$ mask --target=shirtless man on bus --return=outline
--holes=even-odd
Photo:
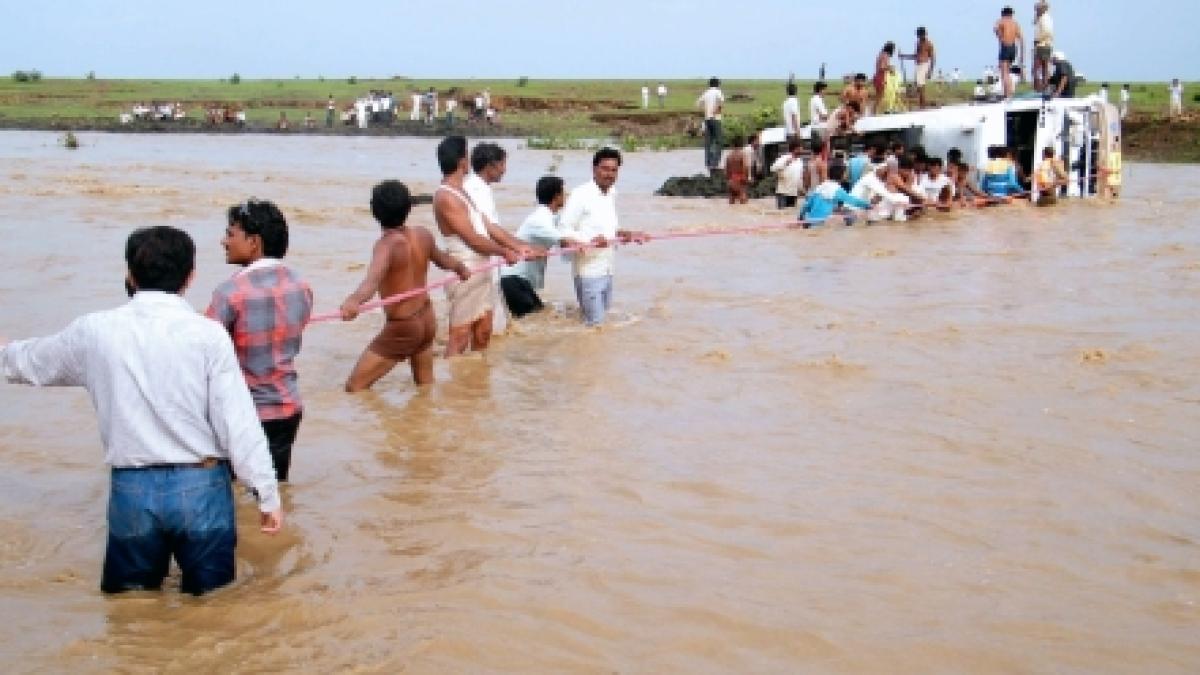
[[[1006,6],[1002,9],[1001,17],[993,28],[999,42],[999,53],[998,57],[999,65],[998,73],[1003,87],[1004,98],[1011,98],[1014,92],[1011,80],[1008,76],[1014,64],[1025,64],[1025,53],[1024,42],[1020,27],[1013,17],[1015,12],[1011,7]],[[1026,69],[1023,66],[1021,70],[1023,80]]]
[[[371,211],[384,231],[373,248],[371,261],[364,282],[340,305],[342,319],[348,321],[356,318],[362,304],[378,293],[386,297],[426,286],[429,262],[443,269],[453,271],[465,282],[472,274],[463,262],[438,249],[430,232],[423,227],[409,228],[404,225],[411,208],[411,199],[407,187],[399,181],[389,180],[377,185],[372,192]],[[386,322],[382,330],[361,355],[345,385],[346,391],[352,393],[369,388],[401,361],[409,359],[414,382],[418,385],[433,383],[433,343],[437,328],[434,312],[427,293],[423,293],[384,308]]]
[[[932,77],[936,55],[934,44],[929,38],[925,27],[920,27],[915,31],[918,39],[913,54],[900,54],[900,59],[910,59],[915,61],[915,78],[919,99],[919,107],[923,109],[927,106],[925,94],[927,84]]]

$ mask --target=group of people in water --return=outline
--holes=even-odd
[[[805,228],[823,222],[836,213],[843,214],[847,225],[855,223],[859,211],[868,223],[886,220],[904,221],[932,209],[947,211],[955,208],[991,205],[1029,196],[1039,207],[1055,204],[1061,191],[1069,185],[1069,174],[1052,147],[1045,148],[1032,176],[1027,176],[1015,156],[1015,149],[1003,146],[990,146],[986,163],[976,171],[964,161],[961,149],[951,148],[944,158],[928,155],[921,145],[906,149],[903,143],[872,143],[848,158],[838,153],[827,160],[823,142],[792,139],[787,152],[774,161],[770,170],[777,175],[776,201],[780,210],[800,205],[797,218]],[[1115,198],[1121,186],[1120,152],[1113,152],[1099,170],[1104,193]]]
[[[97,411],[107,464],[112,467],[107,546],[100,588],[107,593],[160,588],[174,557],[182,573],[182,590],[199,596],[234,580],[236,533],[231,478],[242,478],[258,501],[263,532],[277,533],[284,522],[278,484],[288,479],[292,449],[304,413],[294,362],[313,314],[313,289],[285,260],[290,232],[281,210],[273,202],[251,199],[227,208],[222,242],[227,262],[241,269],[215,289],[205,315],[197,314],[181,296],[194,278],[195,246],[189,234],[171,226],[142,227],[128,237],[125,248],[127,304],[80,317],[56,335],[0,344],[0,369],[10,383],[86,387]],[[586,326],[600,326],[612,302],[615,246],[647,241],[648,235],[619,227],[615,187],[623,157],[618,150],[606,147],[593,154],[591,179],[568,192],[561,178],[545,175],[536,183],[537,206],[514,235],[502,227],[490,189],[506,172],[506,151],[494,143],[479,143],[470,153],[464,136],[450,136],[437,145],[437,159],[442,175],[432,206],[444,249],[426,228],[406,225],[414,201],[404,183],[388,179],[373,187],[370,209],[381,230],[364,279],[339,307],[340,318],[352,321],[375,294],[384,297],[385,324],[354,365],[344,387],[351,392],[365,390],[406,359],[418,386],[433,382],[433,350],[437,327],[426,278],[430,263],[454,273],[458,280],[448,286],[448,357],[488,347],[494,317],[507,311],[518,317],[540,309],[547,254],[569,253],[580,312]]]

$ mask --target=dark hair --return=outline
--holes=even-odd
[[[851,101],[847,103],[847,107],[859,114],[863,113],[862,112],[862,107],[860,101]]]
[[[273,202],[267,201],[259,201],[252,198],[242,203],[228,208],[227,213],[227,220],[230,225],[237,224],[247,236],[260,236],[262,243],[262,252],[264,256],[274,258],[283,258],[286,254],[289,242],[288,226],[283,215]]]
[[[916,35],[920,37],[925,37],[927,34],[926,28],[922,26],[916,29]]]
[[[810,140],[810,145],[809,145],[811,152],[816,153],[820,153],[823,148],[823,142],[818,139],[814,138]]]
[[[791,96],[795,96],[798,90],[795,83],[788,83],[786,87],[786,91],[787,95]]]
[[[898,158],[898,167],[902,169],[910,169],[910,170],[914,168],[914,163],[913,159],[911,155],[906,154]]]
[[[960,162],[962,157],[962,151],[956,147],[951,147],[947,152],[946,158],[948,162],[956,164]]]
[[[893,141],[890,146],[890,150],[897,151],[904,150],[905,146],[904,142],[900,141]]]
[[[1001,12],[1001,16],[1011,16],[1015,13],[1011,6],[1004,6]]]
[[[868,79],[865,73],[858,73],[854,76],[854,80],[858,82],[864,82]]]
[[[883,143],[879,142],[874,142],[868,146],[868,150],[873,151],[880,155],[886,154],[886,147]]]
[[[472,149],[470,162],[472,170],[478,174],[491,164],[504,161],[506,157],[506,153],[504,149],[497,144],[489,142],[483,142],[478,144]]]
[[[616,148],[608,147],[603,147],[594,153],[592,164],[593,168],[598,167],[601,162],[607,159],[615,159],[619,167],[622,163],[622,157],[620,152]]]
[[[922,159],[926,159],[928,156],[924,146],[920,144],[918,144],[911,147],[910,152],[917,158]]]
[[[928,166],[936,166],[940,167],[944,166],[943,160],[939,157],[929,157],[925,159]]]
[[[890,56],[894,55],[895,50],[895,46],[894,42],[889,41],[885,43],[882,51],[886,53]]]
[[[720,82],[719,78],[715,77],[711,77],[709,80],[709,87],[720,87]]]
[[[827,169],[827,178],[835,182],[840,182],[845,177],[846,169],[846,165],[840,162],[832,162]]]
[[[406,185],[397,180],[386,180],[373,187],[370,203],[371,212],[383,229],[390,229],[403,226],[410,212],[412,204],[409,190]]]
[[[823,81],[818,81],[813,84],[813,93],[819,94],[827,88],[827,83]]]
[[[461,160],[467,156],[467,139],[462,136],[456,135],[447,137],[441,141],[437,147],[437,157],[440,168],[444,175],[448,175],[456,171]]]
[[[195,257],[195,244],[186,232],[170,226],[154,226],[135,230],[127,239],[125,257],[129,272],[138,290],[154,290],[172,293],[179,293],[194,269]]]
[[[558,196],[564,192],[564,182],[562,178],[555,176],[543,176],[536,182],[535,192],[538,203],[547,206]]]
[[[794,151],[798,148],[802,148],[803,144],[799,138],[793,138],[788,141],[787,146],[789,153]]]
[[[731,141],[731,147],[735,148],[739,148],[743,147],[746,143],[744,136],[740,135],[735,135]]]
[[[1043,158],[1053,158],[1055,154],[1055,150],[1054,150],[1053,146],[1046,146],[1043,150]]]
[[[987,153],[988,159],[997,159],[1001,157],[1003,149],[1002,146],[993,145],[988,147]]]

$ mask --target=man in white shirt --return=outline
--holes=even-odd
[[[572,190],[559,217],[559,227],[563,239],[590,247],[573,255],[573,272],[576,292],[583,320],[588,327],[600,326],[611,306],[615,252],[614,247],[616,243],[643,242],[649,239],[644,233],[620,229],[618,223],[615,185],[622,160],[620,151],[606,146],[594,154],[592,180]]]
[[[794,208],[797,204],[798,197],[802,189],[805,172],[805,146],[802,140],[798,138],[788,140],[788,152],[777,158],[771,166],[771,172],[777,176],[776,191],[777,208],[782,209]]]
[[[235,510],[230,480],[230,469],[258,494],[262,532],[277,533],[283,521],[278,488],[266,438],[225,328],[194,311],[180,296],[193,278],[195,245],[185,232],[161,225],[135,231],[126,242],[127,288],[133,299],[119,308],[84,315],[53,336],[9,343],[0,350],[0,367],[8,381],[43,386],[81,386],[87,389],[97,413],[107,463],[112,467],[107,546],[100,589],[107,593],[160,588],[173,556],[182,570],[182,590],[196,596],[230,583],[235,577]]]
[[[411,93],[410,96],[411,107],[409,121],[417,121],[421,119],[421,112],[423,97],[419,91],[414,89]]]
[[[793,83],[788,83],[786,87],[787,97],[782,105],[782,113],[786,136],[787,139],[797,138],[801,124],[799,113],[800,108],[797,97],[797,86]]]
[[[1104,103],[1108,103],[1109,101],[1108,83],[1103,83],[1098,91],[1096,95],[1098,100]]]
[[[487,229],[503,231],[500,217],[495,201],[492,185],[501,181],[506,172],[506,151],[496,143],[482,142],[473,147],[470,158],[472,173],[463,180],[463,190],[482,215]],[[494,293],[493,305],[497,308],[492,314],[492,334],[503,333],[507,324],[507,316],[504,304],[496,301],[500,298],[500,274],[498,270],[493,270],[488,273],[493,277]]]
[[[648,85],[644,85],[641,89],[642,105],[643,109],[648,109],[649,106],[650,92]]]
[[[456,135],[445,138],[437,147],[438,162],[444,177],[434,194],[434,216],[443,239],[446,252],[472,268],[486,264],[492,256],[502,256],[510,265],[539,252],[516,239],[483,214],[484,207],[495,214],[494,202],[481,208],[466,191],[466,182],[471,164],[468,160],[467,142],[464,137]],[[447,287],[449,330],[445,356],[453,357],[469,350],[482,351],[487,348],[493,329],[493,314],[497,293],[495,277],[491,272],[472,274],[468,279]],[[498,153],[501,166],[486,170],[491,174],[497,170],[502,176],[504,168],[503,149],[489,143],[493,147],[483,154],[487,164],[494,163]]]
[[[961,77],[961,73],[960,68],[956,67],[952,70],[950,78],[952,85],[956,86],[959,84]]]
[[[870,202],[871,206],[867,211],[867,222],[877,222],[883,220],[907,221],[907,208],[912,202],[907,195],[890,190],[887,185],[886,178],[892,170],[886,163],[870,164],[850,192],[851,196]]]
[[[1120,98],[1120,115],[1121,119],[1125,119],[1128,115],[1130,106],[1131,93],[1129,84],[1124,84],[1119,94]]]
[[[660,82],[657,87],[657,95],[660,109],[665,107],[665,100],[667,93],[667,88],[664,82]]]
[[[823,81],[819,81],[813,84],[813,92],[809,102],[809,121],[813,130],[824,130],[829,120],[829,112],[823,99],[823,93],[828,85]]]
[[[696,100],[696,105],[704,110],[704,143],[705,165],[711,175],[719,167],[723,145],[721,122],[724,97],[720,89],[720,80],[714,77],[709,79],[709,88]]]
[[[557,246],[570,246],[573,242],[564,238],[558,228],[558,215],[565,203],[564,181],[556,176],[543,176],[536,182],[535,193],[539,206],[525,219],[515,234],[516,238],[531,245],[548,249]],[[547,260],[544,256],[521,261],[514,265],[506,266],[501,273],[501,286],[509,310],[518,318],[543,309],[543,304],[537,293],[544,287],[545,272]]]
[[[1182,115],[1183,95],[1183,89],[1181,81],[1177,78],[1174,78],[1169,88],[1170,98],[1170,117],[1177,117]]]
[[[1034,37],[1033,82],[1035,91],[1044,91],[1050,74],[1050,69],[1054,47],[1054,29],[1053,20],[1049,12],[1049,2],[1040,1],[1035,4]]]

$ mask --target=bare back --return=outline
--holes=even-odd
[[[1021,35],[1019,25],[1016,21],[1009,17],[1003,17],[997,23],[995,27],[995,31],[1000,43],[1005,46],[1015,45]]]
[[[427,276],[430,256],[434,243],[432,235],[424,227],[403,227],[386,233],[377,245],[381,244],[389,247],[387,269],[380,282],[379,293],[382,298],[425,286],[427,282]],[[428,296],[423,294],[386,307],[385,312],[390,319],[404,318],[410,316],[428,302]]]

